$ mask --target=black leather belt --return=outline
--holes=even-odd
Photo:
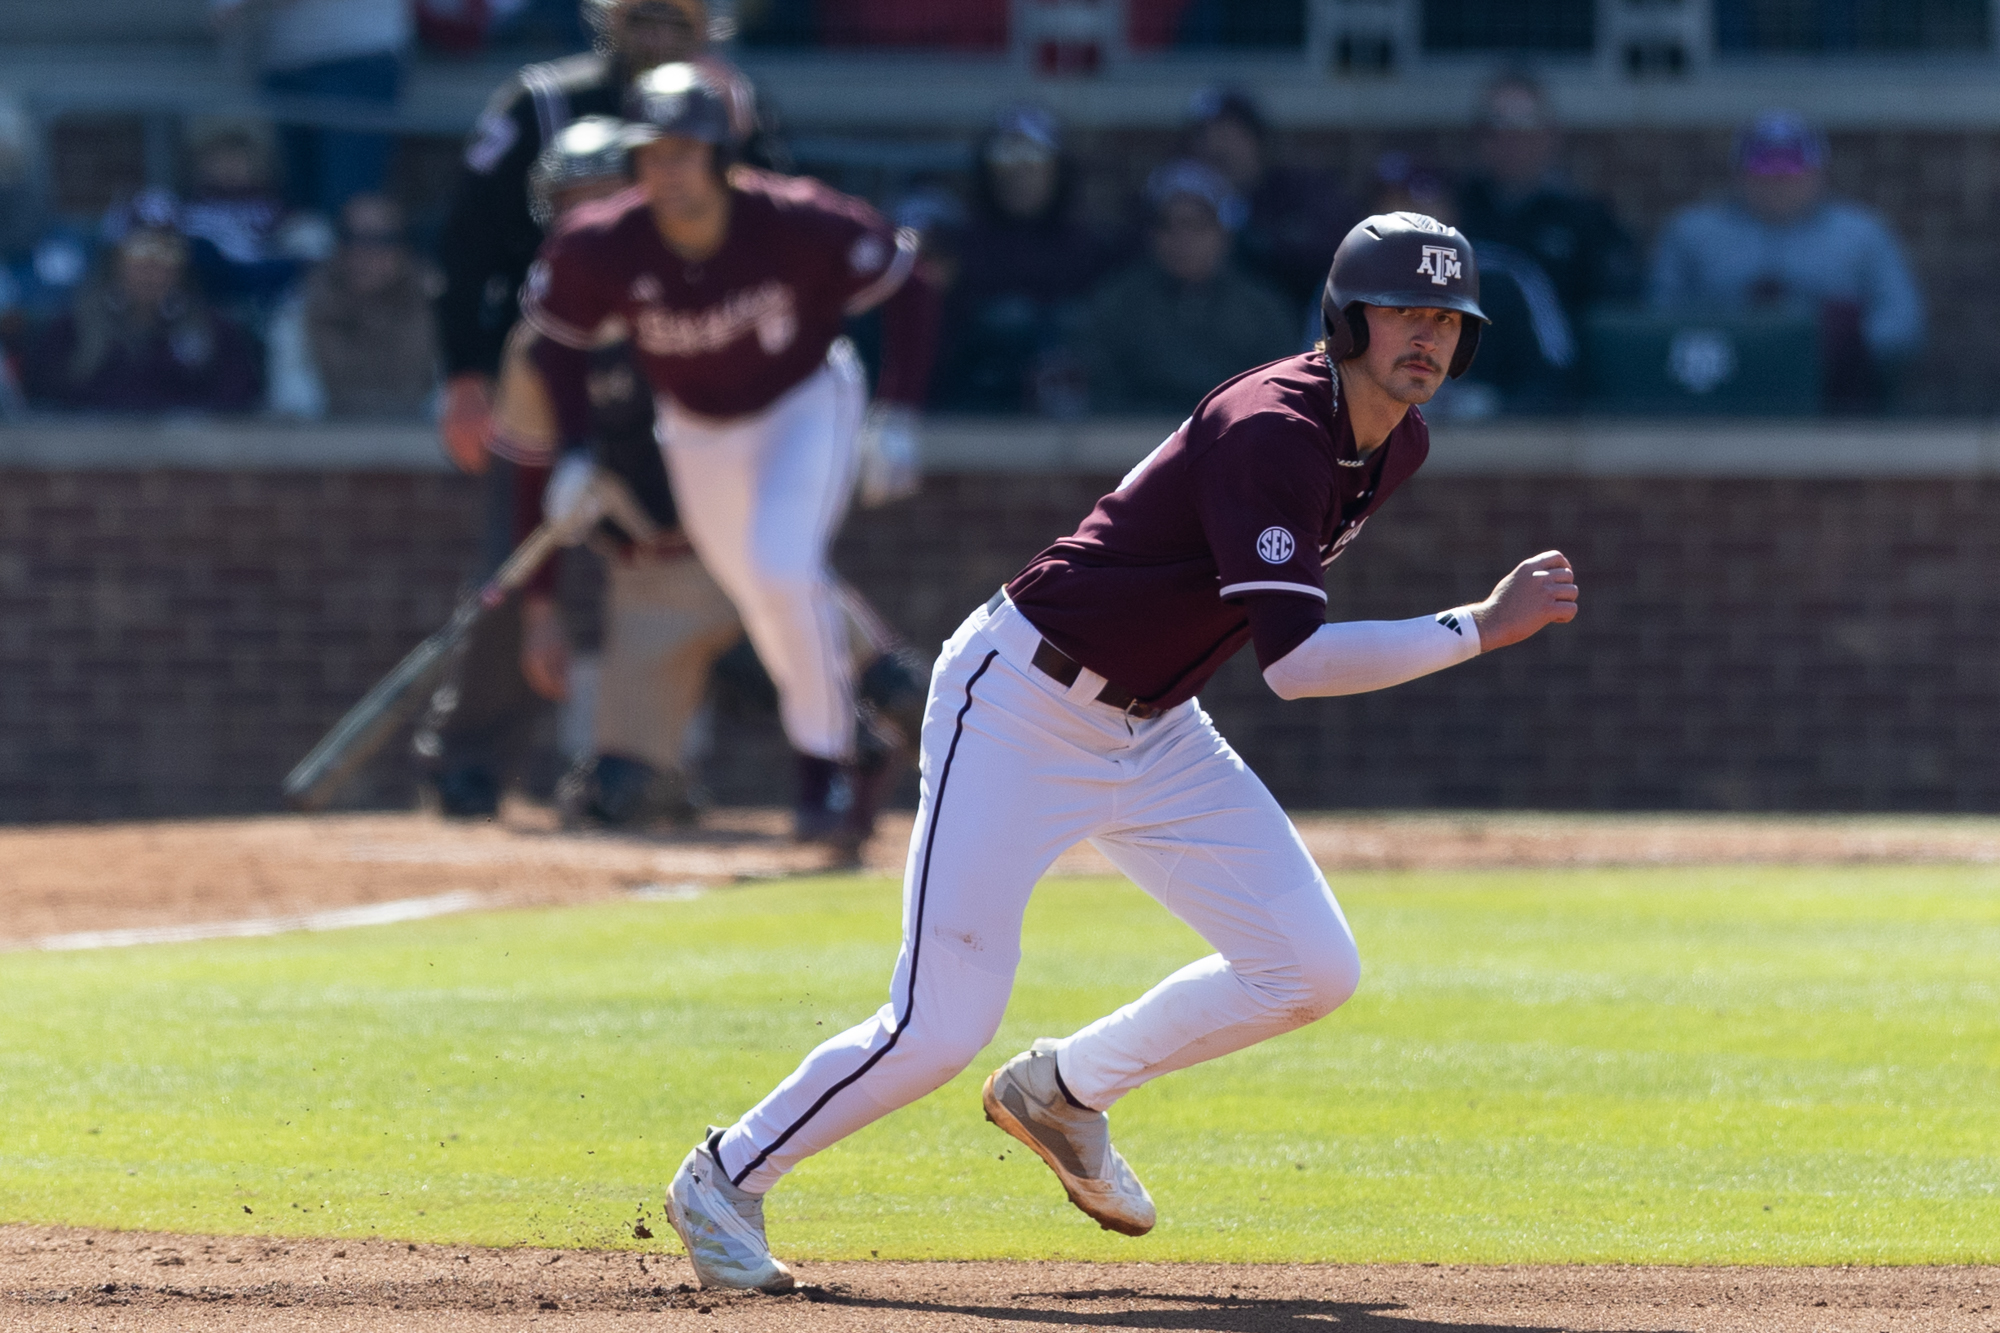
[[[1065,687],[1073,686],[1082,671],[1081,665],[1044,638],[1040,640],[1032,659],[1035,667]],[[1149,720],[1158,716],[1162,710],[1139,701],[1132,693],[1108,681],[1095,697],[1095,701],[1116,708],[1137,720]],[[1004,588],[985,605],[990,614],[1006,601]]]

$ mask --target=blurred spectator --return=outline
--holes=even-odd
[[[40,133],[25,104],[10,95],[0,94],[0,254],[13,254],[31,242],[41,219],[33,183],[34,166],[40,151]]]
[[[1092,298],[1088,329],[1091,405],[1099,409],[1185,413],[1222,380],[1299,350],[1296,312],[1277,292],[1242,271],[1230,258],[1232,234],[1242,223],[1246,206],[1224,178],[1202,163],[1181,159],[1153,172],[1146,193],[1151,210],[1150,255],[1106,283]]]
[[[16,415],[24,406],[20,375],[32,332],[41,321],[68,308],[89,268],[92,239],[65,223],[44,229],[44,210],[38,205],[32,177],[42,138],[25,104],[10,96],[0,95],[0,419]]]
[[[417,39],[425,50],[448,54],[464,54],[476,51],[487,45],[496,24],[508,15],[495,12],[503,8],[510,11],[518,5],[519,0],[413,0],[413,14]]]
[[[447,54],[465,54],[488,48],[513,46],[577,52],[590,44],[577,0],[414,0],[414,13],[417,38],[424,49]]]
[[[179,229],[192,240],[191,268],[207,294],[219,303],[244,303],[265,311],[306,267],[298,258],[285,252],[279,235],[288,210],[273,185],[263,144],[250,131],[224,130],[202,140],[194,149],[189,196],[179,209]]]
[[[578,51],[589,48],[591,41],[577,0],[492,0],[495,15],[488,43],[495,46],[532,47],[562,51]]]
[[[70,223],[56,223],[33,241],[26,251],[7,267],[4,283],[10,307],[31,320],[53,316],[73,305],[79,286],[90,273],[98,238]]]
[[[313,272],[300,295],[283,309],[271,328],[271,408],[281,414],[305,417],[416,416],[427,408],[436,390],[435,331],[431,308],[440,280],[408,247],[400,208],[380,195],[357,195],[342,210],[339,248],[331,259]]]
[[[1650,303],[1659,311],[1792,311],[1818,316],[1827,406],[1836,410],[1869,410],[1884,405],[1890,370],[1917,350],[1924,330],[1922,301],[1901,244],[1877,214],[1855,203],[1830,197],[1826,189],[1827,143],[1821,134],[1794,112],[1773,111],[1762,114],[1739,134],[1735,151],[1736,191],[1730,199],[1688,207],[1669,220],[1660,238],[1651,273]]]
[[[1641,292],[1639,258],[1634,245],[1606,202],[1577,192],[1566,183],[1558,164],[1563,140],[1543,90],[1533,78],[1511,73],[1490,84],[1483,101],[1477,148],[1482,168],[1459,191],[1460,227],[1472,241],[1503,244],[1532,257],[1548,275],[1572,324],[1579,324],[1591,308],[1606,302],[1636,300]]]
[[[231,320],[214,313],[188,280],[188,241],[177,232],[156,226],[139,226],[128,233],[110,253],[108,262],[80,293],[73,310],[55,318],[32,343],[25,368],[28,393],[33,401],[59,407],[134,412],[178,410],[239,411],[255,407],[261,383],[257,350],[249,335]]]
[[[1022,106],[1007,110],[975,146],[971,218],[957,247],[956,280],[945,301],[944,346],[930,401],[936,408],[993,412],[1036,411],[1069,416],[1082,408],[1082,371],[1066,353],[1088,292],[1110,265],[1110,250],[1070,216],[1076,174],[1053,117],[1039,108]]]
[[[381,189],[394,140],[387,131],[313,124],[310,113],[323,109],[330,121],[348,115],[392,112],[401,94],[404,55],[414,35],[410,0],[210,0],[211,11],[220,26],[237,31],[251,49],[266,92],[317,104],[290,122],[282,108],[279,115],[286,197],[294,205],[333,214],[353,195]]]
[[[1481,280],[1481,304],[1492,322],[1483,330],[1477,356],[1463,378],[1446,382],[1424,413],[1436,420],[1475,420],[1502,413],[1543,415],[1573,410],[1579,395],[1579,357],[1576,333],[1563,308],[1552,280],[1533,255],[1516,247],[1489,241],[1473,240]],[[1417,165],[1406,153],[1389,152],[1377,159],[1375,213],[1417,212],[1451,225],[1461,225],[1457,204],[1443,175]]]
[[[1217,87],[1200,92],[1192,102],[1186,139],[1188,155],[1217,171],[1247,203],[1247,219],[1236,235],[1236,254],[1243,265],[1302,308],[1315,307],[1336,247],[1362,214],[1329,174],[1276,165],[1270,159],[1270,129],[1255,101],[1240,90]]]

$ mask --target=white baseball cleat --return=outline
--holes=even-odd
[[[1032,1149],[1058,1175],[1071,1203],[1106,1229],[1132,1236],[1145,1235],[1156,1223],[1156,1210],[1148,1192],[1110,1142],[1107,1115],[1078,1107],[1066,1094],[1059,1080],[1053,1040],[1044,1038],[994,1072],[984,1083],[982,1099],[987,1119]]]
[[[765,1233],[761,1195],[741,1190],[728,1180],[706,1142],[690,1150],[668,1187],[666,1200],[668,1219],[681,1239],[702,1287],[762,1291],[770,1294],[788,1291],[795,1285],[792,1271],[771,1255]]]

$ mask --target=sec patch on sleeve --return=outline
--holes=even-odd
[[[1273,565],[1282,565],[1291,559],[1295,550],[1295,542],[1290,530],[1280,526],[1273,526],[1264,530],[1257,539],[1257,552],[1262,560]]]

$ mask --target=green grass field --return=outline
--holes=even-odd
[[[1772,1262],[2000,1261],[2000,868],[1909,867],[1363,875],[1334,882],[1363,945],[1363,989],[1345,1010],[1312,1028],[1140,1090],[1115,1112],[1117,1138],[1158,1199],[1162,1225],[1140,1241],[1109,1236],[1067,1207],[1046,1168],[981,1119],[977,1086],[990,1066],[1037,1035],[1070,1031],[1202,951],[1194,936],[1127,884],[1051,880],[1030,910],[1021,983],[995,1049],[947,1088],[806,1165],[770,1198],[773,1243],[793,1257],[1082,1257],[1130,1259]],[[705,1123],[730,1119],[818,1039],[880,1004],[896,940],[896,889],[883,880],[823,879],[724,890],[694,901],[495,914],[332,934],[57,955],[0,954],[0,1220],[268,1234],[371,1235],[459,1243],[671,1247],[657,1204],[663,1182]],[[642,1209],[658,1240],[632,1239]]]

